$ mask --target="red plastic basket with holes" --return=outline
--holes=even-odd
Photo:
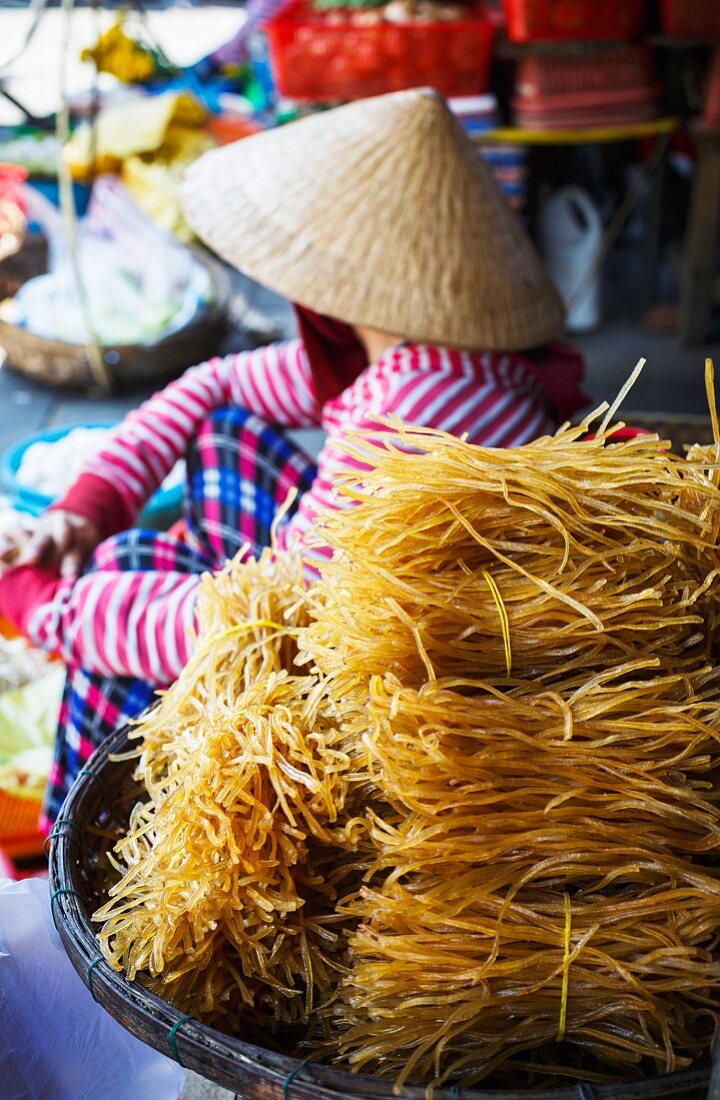
[[[656,90],[651,54],[645,46],[623,46],[609,49],[598,48],[586,53],[563,56],[532,56],[520,58],[516,82],[516,93],[523,98],[537,102],[563,95],[573,104],[577,97],[600,97],[606,94],[611,95],[641,92],[647,95]]]
[[[618,48],[597,50],[583,55],[526,57],[520,59],[517,72],[516,94],[513,103],[517,123],[527,128],[567,128],[596,125],[617,125],[646,120],[655,116],[658,93],[650,52],[644,46],[623,46]]]
[[[662,0],[662,17],[664,30],[669,35],[690,38],[720,38],[720,0]]]
[[[508,37],[515,42],[606,40],[625,40],[633,38],[639,34],[642,28],[645,0],[605,0],[601,3],[596,0],[503,0],[505,10]]]
[[[267,29],[276,84],[281,95],[294,100],[324,103],[356,99],[418,86],[432,86],[446,96],[464,96],[482,94],[487,87],[494,27],[478,7],[469,6],[467,18],[440,22],[418,22],[399,24],[382,21],[373,10],[315,10],[304,0],[294,0],[269,22]]]

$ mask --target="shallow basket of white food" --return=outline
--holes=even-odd
[[[45,431],[24,438],[6,449],[0,457],[0,483],[5,493],[16,500],[25,511],[38,514],[49,506],[69,488],[85,463],[104,446],[115,424],[102,424],[68,426]],[[185,472],[184,462],[178,462],[148,503],[138,521],[139,525],[162,529],[173,523],[181,514]]]
[[[24,284],[47,273],[47,243],[41,235],[35,234],[29,236],[21,249],[0,263],[0,358],[18,372],[49,385],[77,390],[96,391],[99,382],[92,368],[93,353],[87,344],[70,342],[30,330],[17,322],[13,300]],[[211,288],[210,298],[185,324],[150,343],[106,343],[101,348],[108,389],[126,393],[139,385],[160,384],[173,378],[192,364],[202,362],[215,352],[227,330],[227,304],[230,294],[229,279],[222,266],[201,251],[193,249],[196,262],[207,271]]]

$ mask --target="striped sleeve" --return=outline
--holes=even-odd
[[[15,624],[36,645],[57,654],[68,664],[88,668],[105,675],[138,677],[159,685],[167,685],[177,677],[191,655],[195,636],[195,607],[200,577],[177,572],[99,571],[80,577],[57,578],[41,570],[25,567],[12,571],[3,578],[0,602]],[[9,590],[10,585],[20,591],[17,600]]]
[[[346,475],[373,466],[373,440],[382,440],[393,430],[379,420],[393,415],[407,424],[433,428],[465,437],[473,444],[492,447],[514,447],[555,430],[556,425],[548,410],[548,400],[542,384],[526,369],[521,356],[481,355],[419,345],[398,345],[369,368],[350,388],[325,408],[324,423],[329,437],[319,458],[318,473],[311,490],[303,496],[297,513],[281,531],[283,546],[305,546],[312,561],[329,557],[329,550],[318,545],[311,532],[318,511],[327,508],[335,510],[347,506],[347,498],[337,491],[338,481]],[[347,453],[343,441],[361,431],[365,436],[367,463]]]
[[[130,525],[142,507],[186,450],[203,419],[214,410],[229,405],[240,406],[270,423],[291,427],[311,427],[320,424],[321,410],[315,395],[310,365],[302,342],[295,340],[204,363],[192,369],[125,418],[103,450],[89,461],[77,482],[56,506],[83,515],[97,523],[104,536],[112,533],[107,516],[97,503],[99,483],[104,483],[115,501],[116,531]]]
[[[473,444],[490,447],[514,447],[530,441],[540,435],[553,431],[556,425],[548,413],[547,398],[542,386],[526,369],[520,357],[486,354],[479,357],[438,348],[411,348],[397,349],[400,360],[397,384],[387,410],[405,422],[465,436]],[[404,359],[425,359],[424,369],[403,370]]]

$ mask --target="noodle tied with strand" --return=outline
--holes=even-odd
[[[143,723],[140,768],[150,799],[134,808],[127,837],[116,846],[116,862],[123,876],[96,917],[106,922],[99,939],[106,958],[132,978],[144,970],[156,980],[155,986],[178,1006],[231,1029],[246,1025],[248,1009],[258,1030],[294,1025],[308,1017],[316,990],[324,995],[336,980],[333,884],[315,865],[315,846],[320,863],[345,799],[346,756],[314,678],[291,673],[298,629],[306,619],[300,563],[264,555],[257,563],[249,562],[203,581],[199,649],[185,671]]]
[[[587,439],[588,423],[511,451],[486,450],[434,431],[391,425],[393,434],[354,440],[351,451],[373,467],[339,487],[356,506],[321,518],[319,537],[335,550],[318,583],[307,589],[292,555],[267,555],[205,580],[197,656],[136,732],[142,738],[139,770],[148,790],[114,856],[121,877],[97,917],[104,956],[131,977],[143,974],[184,1011],[228,1029],[267,1028],[329,1060],[404,1083],[473,1085],[487,1077],[515,1084],[528,1078],[604,1080],[683,1069],[710,1049],[720,998],[720,671],[716,668],[719,616],[720,450],[717,444],[679,457],[654,435],[613,443],[610,427]]]

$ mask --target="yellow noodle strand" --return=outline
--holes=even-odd
[[[645,365],[646,360],[641,358],[613,401],[606,412],[598,430],[598,435],[602,437],[606,434],[609,425],[622,405],[625,398],[635,384]]]
[[[500,619],[503,638],[507,674],[510,675],[512,668],[512,659],[509,624],[507,612],[498,588],[490,574],[486,570],[482,570],[482,574],[486,581],[490,590],[496,605]]]
[[[566,1027],[569,980],[572,914],[569,894],[565,891],[564,898],[565,922],[564,927],[564,953],[562,975],[561,1000],[560,1015],[557,1038],[560,1043],[564,1039]]]
[[[716,397],[714,381],[714,364],[712,358],[706,358],[705,363],[705,380],[706,392],[710,413],[714,440],[716,444],[720,444],[720,424],[718,417]]]
[[[198,645],[185,671],[137,727],[137,771],[147,795],[133,808],[127,832],[107,858],[117,874],[99,913],[101,948],[111,965],[150,984],[188,1014],[235,1033],[302,1045],[315,1056],[403,1084],[471,1087],[491,1076],[511,1088],[525,1086],[531,1067],[540,1083],[617,1080],[686,1068],[708,1053],[720,1016],[720,671],[715,664],[720,638],[720,471],[716,444],[676,455],[654,435],[612,443],[614,405],[597,438],[586,438],[599,417],[508,452],[481,448],[442,433],[392,423],[393,434],[350,439],[348,450],[376,467],[349,473],[338,490],[352,507],[320,518],[318,539],[334,551],[317,584],[307,588],[300,560],[281,552],[238,563],[201,583]]]

